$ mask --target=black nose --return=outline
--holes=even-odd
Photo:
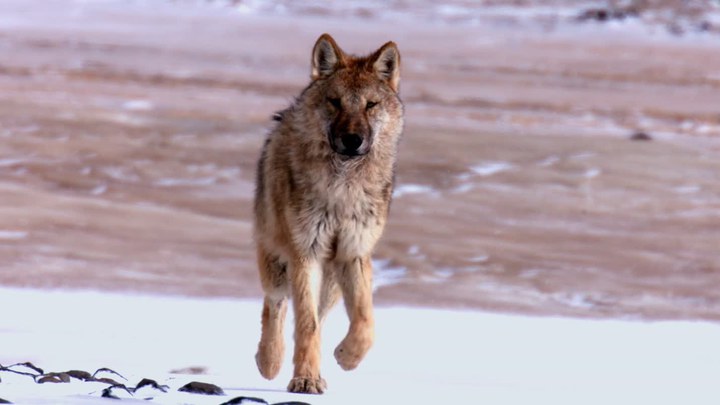
[[[359,135],[354,133],[346,133],[341,136],[341,140],[345,154],[352,155],[357,154],[363,142],[363,138]]]

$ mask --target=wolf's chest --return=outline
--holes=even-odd
[[[375,196],[368,192],[368,187],[346,185],[348,184],[326,184],[322,189],[308,195],[303,208],[298,214],[297,232],[294,236],[295,241],[300,248],[313,256],[329,258],[346,259],[365,256],[369,253],[382,232],[382,221],[379,214]]]

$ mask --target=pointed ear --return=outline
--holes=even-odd
[[[319,37],[315,44],[312,54],[312,69],[311,76],[312,80],[326,77],[345,64],[345,54],[330,35],[326,33]]]
[[[399,88],[400,74],[400,54],[395,43],[391,41],[385,44],[372,55],[373,64],[372,65],[375,72],[381,79],[386,80],[392,89],[397,92]]]

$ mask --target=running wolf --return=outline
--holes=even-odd
[[[294,373],[288,387],[289,392],[321,394],[326,390],[326,383],[320,373],[320,333],[323,320],[342,295],[350,322],[348,333],[333,353],[338,363],[345,371],[356,368],[372,345],[374,338],[374,322],[372,306],[372,272],[371,253],[384,228],[392,196],[397,148],[403,127],[403,106],[398,96],[399,84],[400,54],[395,43],[389,41],[369,56],[358,57],[344,53],[330,35],[322,34],[312,49],[311,82],[289,107],[274,116],[276,123],[266,140],[259,159],[254,210],[255,215],[254,232],[261,283],[265,294],[262,316],[262,333],[255,360],[262,376],[272,380],[279,373],[284,355],[283,327],[290,297],[295,316],[294,345]]]

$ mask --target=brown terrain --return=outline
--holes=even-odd
[[[275,1],[276,10],[246,10],[244,2],[89,1],[57,0],[42,3],[11,0],[0,5],[0,286],[79,289],[219,297],[260,298],[251,234],[251,208],[256,159],[274,111],[284,108],[309,79],[310,48],[321,32],[330,32],[348,52],[368,52],[390,39],[397,42],[403,57],[402,92],[407,114],[391,220],[376,253],[377,303],[384,305],[418,305],[553,315],[655,319],[720,319],[720,36],[710,21],[688,20],[680,27],[647,21],[580,21],[581,8],[536,11],[525,2],[489,8],[468,21],[459,1],[433,14],[424,2],[411,11],[396,8],[296,9]]]

